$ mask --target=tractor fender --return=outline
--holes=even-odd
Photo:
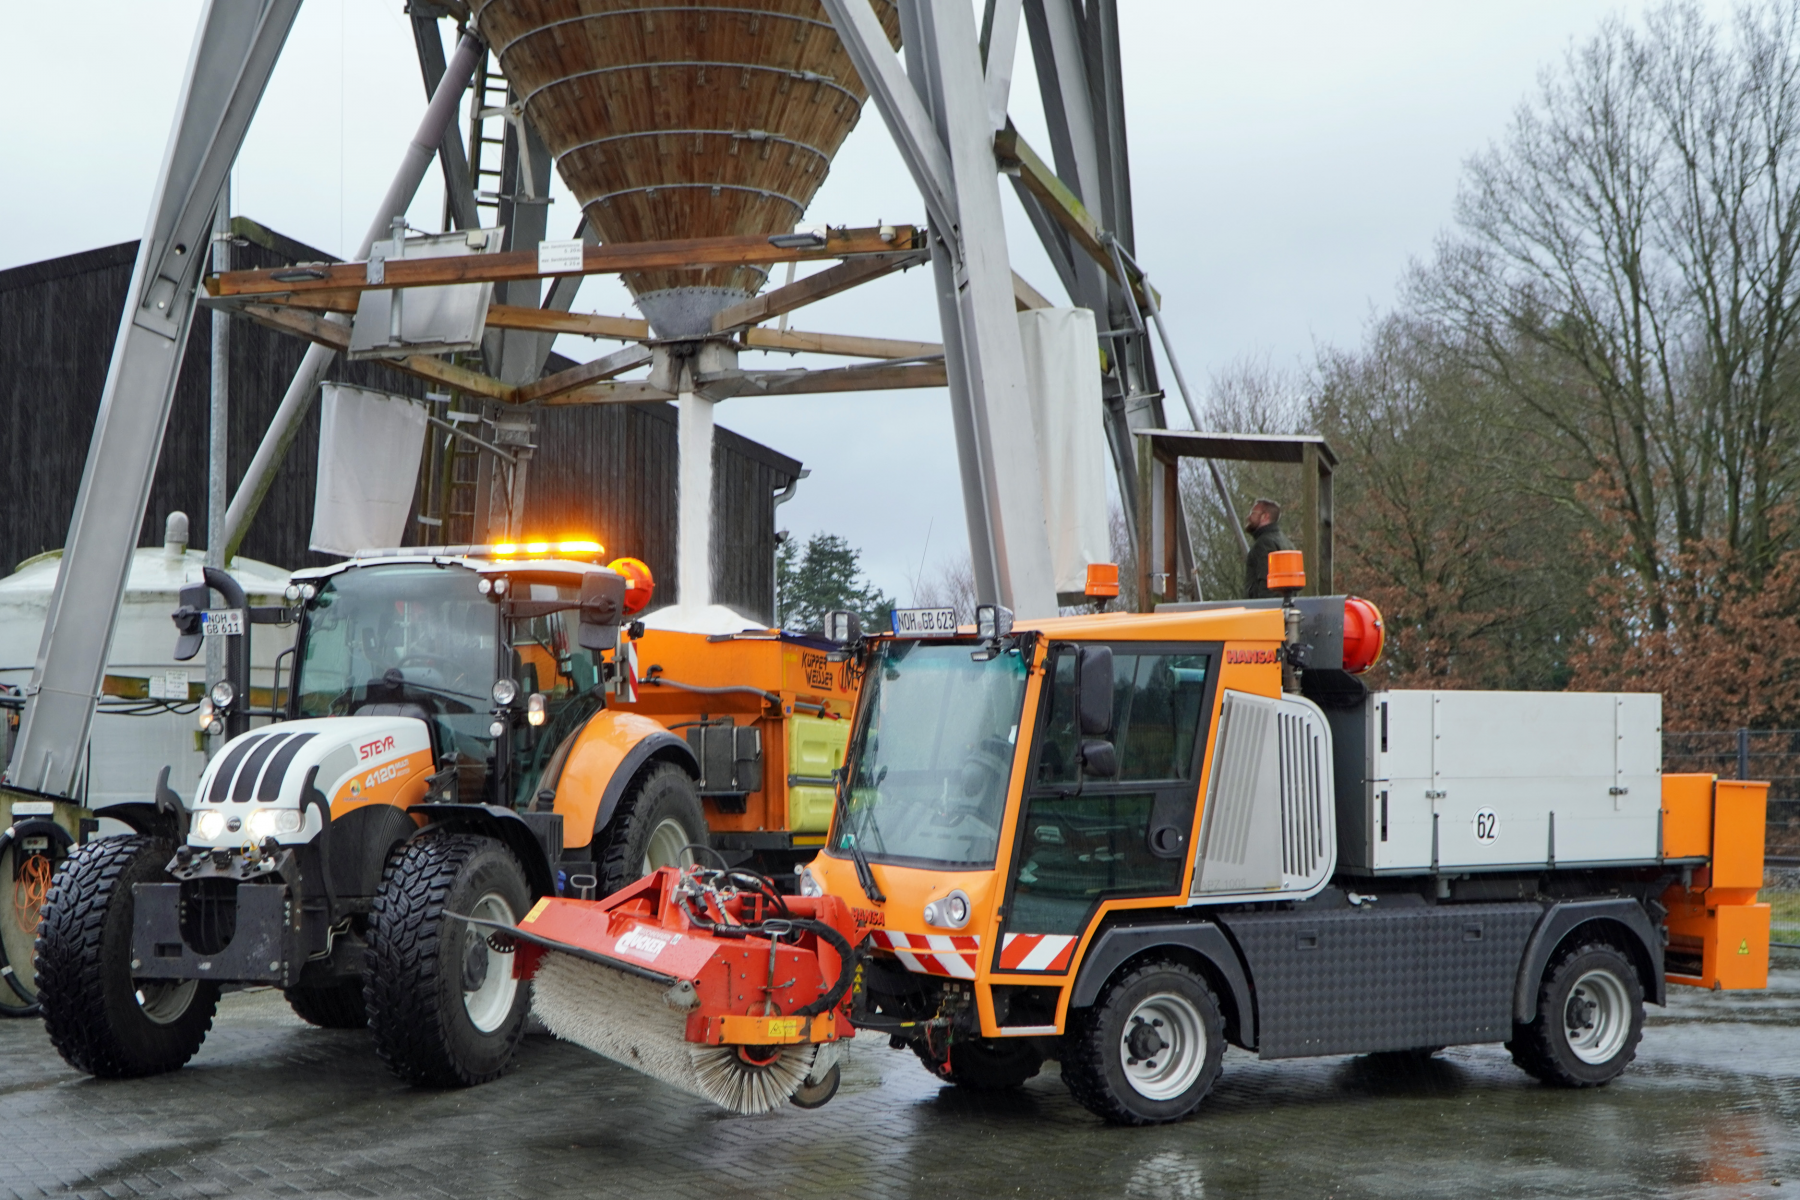
[[[1227,1037],[1247,1049],[1256,1049],[1256,1013],[1247,974],[1237,950],[1220,926],[1203,920],[1173,923],[1114,925],[1104,930],[1090,943],[1078,972],[1069,1003],[1071,1008],[1092,1006],[1104,985],[1123,964],[1143,952],[1163,947],[1175,948],[1201,958],[1216,974],[1230,995],[1221,998],[1234,1010],[1227,1013]]]
[[[606,708],[589,719],[577,734],[553,784],[554,812],[563,815],[564,848],[588,846],[595,834],[609,823],[627,789],[641,770],[653,760],[673,761],[698,780],[700,765],[688,743],[651,718],[634,713]]]
[[[407,813],[425,818],[426,823],[413,837],[419,836],[436,829],[459,829],[477,833],[503,843],[515,854],[525,872],[527,882],[534,897],[557,894],[555,875],[548,849],[530,823],[516,811],[508,807],[486,804],[426,803],[409,806]]]
[[[1549,907],[1536,926],[1523,954],[1515,986],[1514,1016],[1517,1023],[1529,1023],[1536,1014],[1538,985],[1556,949],[1581,927],[1592,925],[1602,926],[1639,967],[1647,1002],[1659,1005],[1666,1004],[1663,945],[1659,933],[1640,902],[1625,897],[1594,900],[1560,902]]]

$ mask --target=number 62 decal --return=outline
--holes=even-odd
[[[1490,808],[1483,808],[1476,813],[1473,819],[1473,829],[1476,840],[1485,844],[1497,841],[1498,821],[1496,812]]]

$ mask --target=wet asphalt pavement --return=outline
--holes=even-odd
[[[1265,1062],[1234,1049],[1216,1091],[1194,1119],[1148,1131],[1107,1127],[1071,1101],[1052,1067],[1014,1095],[972,1095],[936,1083],[911,1057],[867,1036],[852,1049],[839,1097],[817,1113],[790,1109],[755,1118],[731,1117],[572,1046],[534,1036],[510,1077],[473,1091],[431,1092],[402,1087],[375,1061],[366,1033],[313,1030],[292,1015],[277,992],[229,994],[203,1051],[184,1071],[121,1084],[95,1082],[66,1067],[34,1021],[0,1022],[0,1196],[625,1197],[905,1197],[934,1200],[965,1196],[1187,1197],[1800,1197],[1800,956],[1780,959],[1768,993],[1706,994],[1675,988],[1668,1010],[1653,1009],[1637,1063],[1613,1086],[1583,1093],[1545,1089],[1516,1070],[1501,1047],[1462,1048],[1396,1069],[1371,1057]]]

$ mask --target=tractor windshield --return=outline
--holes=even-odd
[[[477,574],[464,568],[416,564],[396,564],[353,568],[325,579],[308,612],[295,680],[299,716],[351,715],[368,704],[416,704],[433,715],[448,744],[485,735],[498,661],[499,622],[496,606],[477,591]]]
[[[859,845],[868,858],[926,865],[992,864],[996,853],[1017,740],[1027,669],[1017,650],[1008,650],[985,662],[972,660],[970,644],[931,644],[914,641],[888,641],[876,649],[864,680],[864,704],[849,754],[848,806],[830,842],[835,854]]]

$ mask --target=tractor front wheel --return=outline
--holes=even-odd
[[[1070,1014],[1061,1074],[1073,1097],[1090,1111],[1116,1124],[1143,1125],[1171,1122],[1187,1116],[1202,1102],[1220,1073],[1224,1043],[1222,1014],[1208,981],[1183,963],[1151,960],[1122,973],[1111,982],[1093,1006]]]
[[[521,865],[508,848],[491,838],[446,833],[420,837],[394,852],[371,910],[363,1001],[379,1055],[402,1080],[419,1085],[450,1087],[475,1085],[494,1079],[511,1067],[523,1030],[529,1003],[529,985],[514,977],[512,953],[487,928],[456,919],[463,916],[514,925],[527,913],[531,900]]]
[[[37,987],[47,1032],[58,1051],[73,1067],[100,1078],[129,1078],[177,1070],[197,1053],[210,1028],[219,998],[219,985],[211,981],[134,979],[132,972],[133,884],[170,882],[164,868],[174,849],[168,842],[142,835],[101,839],[76,848],[53,877],[36,942]]]

